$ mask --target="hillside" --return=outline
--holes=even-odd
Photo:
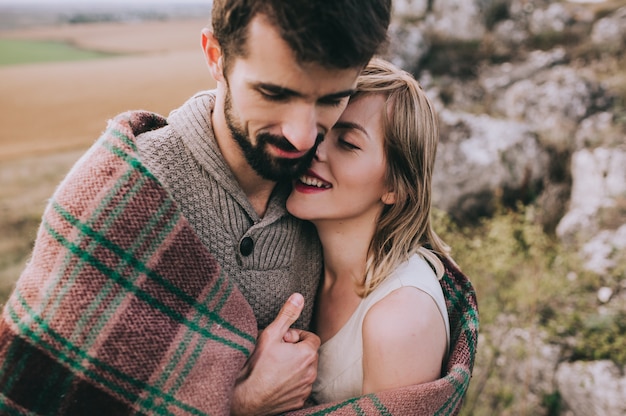
[[[200,45],[200,32],[207,19],[81,24],[41,27],[0,32],[0,39],[23,39],[67,42],[80,48],[111,52],[114,56],[84,61],[26,64],[0,67],[0,181],[0,293],[6,294],[19,274],[28,256],[45,203],[60,180],[82,153],[94,142],[105,127],[108,119],[121,112],[132,109],[145,109],[165,115],[198,90],[213,88],[214,83],[203,60]]]

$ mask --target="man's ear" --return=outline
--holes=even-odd
[[[385,205],[391,205],[395,204],[396,200],[396,195],[394,191],[390,191],[382,195],[381,200]]]
[[[223,66],[223,58],[221,48],[218,41],[211,30],[205,27],[202,31],[202,46],[206,61],[212,76],[217,81],[224,81]]]

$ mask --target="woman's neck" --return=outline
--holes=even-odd
[[[330,284],[339,279],[347,279],[360,281],[363,276],[368,251],[375,227],[375,221],[371,219],[352,219],[348,220],[331,220],[314,222],[323,248],[325,273],[325,281],[331,280]]]
[[[357,293],[357,287],[364,277],[365,267],[369,245],[373,234],[375,224],[373,220],[364,222],[344,220],[340,221],[330,221],[316,222],[318,233],[323,246],[324,262],[324,278],[315,307],[315,330],[324,343],[340,330],[357,308],[361,300]]]

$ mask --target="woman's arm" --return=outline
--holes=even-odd
[[[446,347],[446,331],[442,316],[434,300],[426,293],[414,287],[404,287],[394,291],[371,307],[367,313],[363,323],[363,394],[432,381],[440,377],[442,363]]]

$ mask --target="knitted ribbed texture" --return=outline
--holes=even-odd
[[[296,326],[307,327],[311,318],[314,298],[322,269],[321,251],[314,227],[289,215],[284,207],[290,184],[277,187],[273,194],[264,218],[259,218],[222,156],[214,137],[210,119],[214,103],[213,91],[197,93],[181,107],[170,114],[165,127],[145,133],[136,138],[140,159],[168,190],[201,240],[214,256],[229,277],[234,280],[252,307],[260,328],[267,326],[276,316],[279,310],[291,293],[300,291],[306,299],[305,308]],[[240,248],[243,238],[251,237],[252,249],[248,255],[242,254]]]

